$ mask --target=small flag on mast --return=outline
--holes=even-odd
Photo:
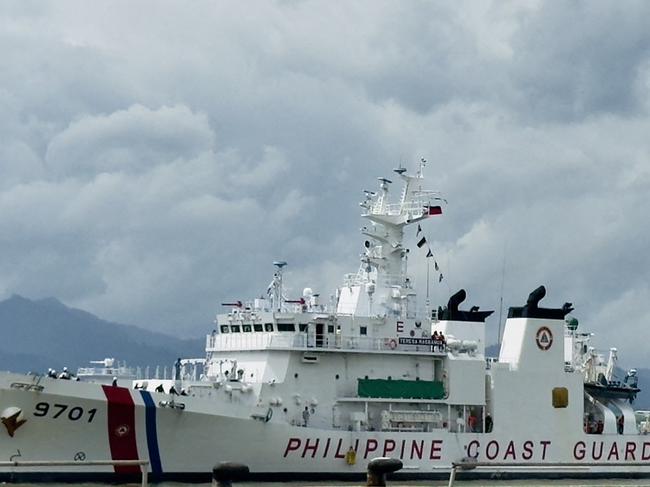
[[[417,242],[417,247],[420,248],[422,248],[426,243],[426,239],[427,238],[423,237]]]
[[[418,224],[416,235],[417,237],[421,232],[422,234],[422,230],[420,225]]]
[[[434,267],[436,271],[439,271],[439,267],[437,261],[434,261]]]
[[[440,283],[443,279],[443,275],[442,272],[439,276],[439,281]]]
[[[428,257],[426,258],[433,257],[433,253],[432,253],[431,249],[429,249],[427,254],[426,257]]]

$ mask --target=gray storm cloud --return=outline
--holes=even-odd
[[[644,359],[644,346],[637,338],[649,318],[648,197],[650,186],[650,65],[647,2],[415,2],[407,5],[377,1],[341,5],[325,2],[196,3],[124,2],[17,2],[2,3],[0,86],[0,295],[19,293],[31,297],[53,296],[107,318],[183,335],[196,335],[208,330],[220,301],[258,296],[266,290],[275,258],[290,261],[287,284],[295,295],[308,286],[328,297],[344,273],[356,271],[361,244],[357,203],[362,193],[400,162],[411,168],[420,157],[428,158],[427,176],[449,201],[444,214],[423,226],[445,278],[432,286],[432,300],[443,303],[457,288],[466,287],[471,303],[495,309],[502,295],[506,304],[519,305],[536,285],[547,284],[549,305],[573,300],[580,322],[599,333],[603,348],[615,341],[625,362]],[[409,265],[418,283],[424,288],[426,261],[413,244]],[[496,314],[489,322],[489,333],[496,339]]]
[[[134,105],[125,110],[116,111],[106,116],[88,116],[74,121],[64,130],[53,137],[49,143],[45,157],[46,164],[53,173],[63,176],[93,176],[99,173],[136,173],[179,158],[189,158],[203,151],[210,150],[214,143],[214,135],[205,116],[192,113],[186,106],[162,107],[157,110],[151,110],[140,105]]]

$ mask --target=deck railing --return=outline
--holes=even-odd
[[[243,333],[217,334],[208,336],[206,346],[208,351],[258,350],[265,349],[289,349],[293,348],[304,349],[348,350],[371,351],[422,352],[441,353],[441,351],[433,351],[431,345],[410,345],[400,344],[397,337],[373,337],[338,335],[332,336],[318,336],[314,334],[289,332],[247,332]]]
[[[441,199],[439,192],[429,191],[423,191],[416,197],[403,203],[387,203],[379,201],[372,204],[368,212],[369,215],[387,215],[394,216],[404,214],[409,214],[417,218],[426,212],[428,207],[434,204],[438,204]]]

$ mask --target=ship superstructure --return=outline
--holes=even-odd
[[[443,307],[434,307],[417,295],[408,272],[409,253],[404,230],[442,212],[443,196],[426,188],[423,160],[413,176],[400,167],[394,171],[404,185],[395,203],[390,199],[391,179],[380,178],[378,191],[365,191],[362,207],[364,245],[358,271],[345,276],[332,301],[307,287],[299,298],[289,299],[284,289],[286,262],[277,260],[271,283],[259,299],[224,302],[225,311],[216,317],[214,330],[207,336],[205,359],[177,360],[173,380],[137,380],[132,388],[57,380],[38,376],[0,374],[0,412],[8,434],[0,434],[0,454],[27,460],[102,459],[148,459],[153,478],[204,479],[216,461],[233,460],[247,464],[258,479],[355,478],[362,476],[369,460],[380,455],[403,460],[403,478],[447,477],[452,463],[466,459],[512,463],[512,467],[496,466],[481,472],[545,477],[553,473],[542,464],[563,463],[562,476],[650,475],[650,443],[643,434],[648,422],[631,407],[638,390],[634,371],[618,382],[615,377],[616,349],[606,357],[589,346],[590,335],[578,331],[569,303],[553,309],[539,306],[546,292],[543,286],[532,292],[523,306],[510,308],[498,359],[485,357],[485,322],[492,312],[464,306],[466,291],[457,291]],[[111,478],[136,472],[140,467],[97,467],[93,473]],[[0,467],[0,476],[41,478],[44,469],[21,470]],[[70,478],[82,473],[82,468],[48,467],[49,477]]]

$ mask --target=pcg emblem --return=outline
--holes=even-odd
[[[122,437],[127,435],[129,433],[130,429],[128,425],[122,424],[124,425],[121,425],[115,429],[115,433],[118,437]]]
[[[545,326],[541,326],[538,330],[535,337],[538,348],[544,351],[548,350],[552,346],[553,340],[553,335],[550,329]]]

